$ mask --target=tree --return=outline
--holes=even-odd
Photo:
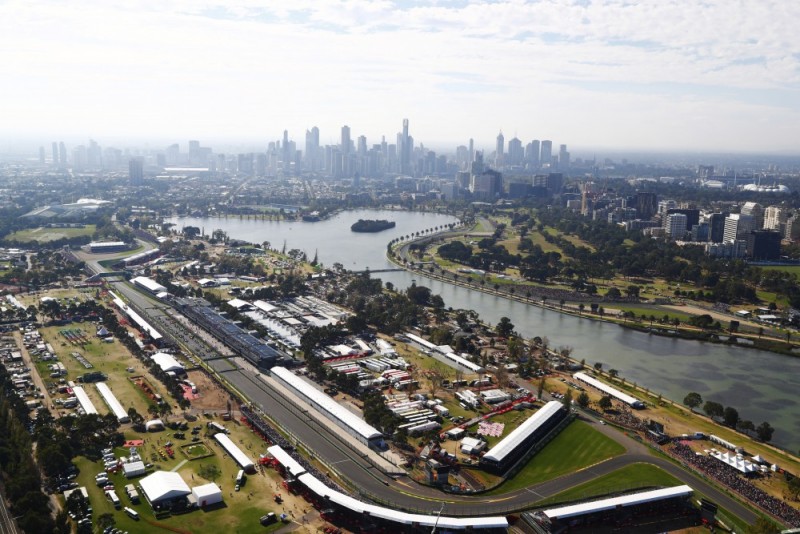
[[[764,421],[756,428],[756,432],[759,440],[766,442],[771,441],[774,431],[774,429],[768,422]]]
[[[723,413],[724,423],[728,426],[735,429],[737,424],[739,420],[739,416],[738,411],[734,408],[729,406],[725,408]]]
[[[601,409],[605,411],[608,410],[612,407],[612,401],[610,396],[609,395],[605,395],[603,396],[602,396],[598,403],[598,405]]]
[[[585,391],[580,393],[577,399],[577,403],[583,408],[586,408],[588,405],[590,400],[588,395]]]
[[[583,315],[582,314],[585,308],[585,304],[584,303],[580,303],[578,306],[579,310],[579,315]]]
[[[545,383],[545,379],[546,378],[542,377],[541,378],[538,385],[537,392],[537,398],[541,399],[544,391]]]
[[[615,378],[618,377],[619,373],[618,370],[614,369],[609,369],[608,373],[611,378]]]
[[[504,337],[508,337],[514,330],[515,326],[508,317],[502,317],[496,327],[496,331],[499,336]]]
[[[701,395],[695,392],[691,392],[686,395],[683,401],[684,404],[689,407],[692,412],[697,407],[701,405],[703,401]]]
[[[629,285],[625,290],[626,293],[628,297],[637,298],[639,297],[640,289],[640,287],[636,285]]]
[[[788,487],[795,500],[797,500],[800,493],[800,477],[795,476],[790,480],[788,482]]]
[[[722,417],[724,412],[724,407],[719,403],[712,401],[706,401],[703,407],[703,411],[710,417]]]
[[[594,365],[594,367],[595,371],[600,372],[601,372],[603,365],[601,362],[596,362]]]

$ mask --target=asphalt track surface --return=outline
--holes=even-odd
[[[258,372],[246,365],[241,366],[228,359],[204,358],[209,366],[213,368],[275,423],[280,428],[292,435],[298,444],[311,451],[325,465],[329,466],[344,478],[366,498],[392,508],[421,513],[438,513],[443,502],[448,516],[476,516],[503,515],[536,507],[537,502],[626,466],[638,463],[649,463],[657,466],[688,485],[730,513],[751,525],[757,518],[756,513],[742,503],[693,473],[662,457],[653,455],[647,446],[606,425],[595,425],[596,429],[623,445],[627,449],[624,454],[562,477],[499,495],[488,496],[450,495],[419,484],[407,478],[394,479],[383,474],[349,444],[346,439],[285,399],[258,376]],[[165,315],[166,304],[158,304],[129,285],[117,282],[114,287],[127,297],[145,317],[161,324],[159,317]]]

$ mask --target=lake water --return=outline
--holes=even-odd
[[[423,277],[403,271],[382,273],[374,275],[401,288],[407,287],[414,281],[441,295],[448,307],[476,310],[485,322],[495,324],[504,316],[509,317],[520,334],[526,337],[547,336],[552,347],[573,346],[573,356],[591,363],[602,362],[605,369],[616,369],[631,382],[635,382],[678,402],[690,391],[697,391],[705,399],[736,407],[742,419],[750,419],[757,425],[768,420],[776,430],[772,442],[796,452],[800,446],[800,415],[796,392],[800,390],[800,359],[763,351],[668,338],[636,332],[611,324],[566,315]],[[287,250],[300,249],[311,259],[317,251],[320,263],[329,266],[337,262],[352,270],[392,268],[385,256],[387,243],[392,239],[456,221],[453,217],[437,214],[382,210],[358,210],[340,213],[328,220],[314,223],[265,221],[234,218],[176,218],[171,221],[180,226],[199,226],[209,235],[216,229],[224,230],[231,237],[257,243],[269,241],[272,247],[281,249],[285,240]],[[360,234],[349,231],[350,225],[359,219],[387,219],[397,222],[396,228],[377,233]]]

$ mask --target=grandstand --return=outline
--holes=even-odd
[[[130,418],[107,384],[101,382],[96,384],[98,391],[111,411],[117,418],[120,423],[126,423],[130,422]]]
[[[635,409],[645,409],[645,403],[610,386],[581,372],[572,375],[575,379],[583,382],[611,396]]]
[[[415,532],[423,529],[428,533],[432,527],[442,531],[455,530],[495,530],[505,532],[509,524],[505,517],[451,517],[439,515],[414,514],[395,510],[364,502],[329,487],[309,472],[302,472],[297,478],[309,492],[309,496],[321,506],[330,509],[334,506],[336,511],[348,514],[351,520],[357,522],[368,520],[382,523],[389,528],[400,528],[405,532]],[[304,469],[279,446],[273,446],[268,449],[274,458],[289,472]]]
[[[681,516],[696,517],[698,512],[691,505],[690,499],[693,492],[691,487],[684,485],[618,496],[554,508],[532,513],[524,513],[521,518],[537,533],[563,532],[568,528],[582,530],[601,525],[616,525],[630,531],[636,531],[637,521],[645,520],[650,524],[659,519],[668,521]]]
[[[140,315],[124,302],[121,298],[111,291],[109,293],[115,306],[123,313],[143,332],[149,336],[156,345],[160,345],[163,340],[163,336],[145,320]]]
[[[216,312],[207,300],[196,298],[177,298],[175,302],[177,309],[187,317],[196,323],[238,354],[244,357],[258,368],[269,369],[281,361],[289,360],[288,356],[259,340]]]
[[[430,351],[431,355],[449,366],[459,370],[466,371],[471,373],[480,374],[484,372],[484,368],[453,352],[446,346],[438,346],[430,342],[419,336],[406,332],[405,336],[415,343],[421,346],[426,350]]]
[[[513,465],[528,452],[534,444],[543,438],[561,422],[569,414],[559,401],[550,401],[541,408],[507,436],[495,445],[481,458],[480,462],[487,470],[499,473],[503,472]]]
[[[385,447],[382,433],[367,423],[363,419],[339,404],[329,396],[317,389],[310,383],[283,367],[272,367],[271,376],[282,385],[298,396],[357,439],[373,448],[381,449]]]
[[[244,471],[250,473],[254,471],[254,462],[223,432],[219,432],[213,435],[215,439],[237,463]]]
[[[289,454],[277,445],[268,447],[267,451],[283,468],[286,473],[292,477],[297,477],[306,472],[306,469]]]

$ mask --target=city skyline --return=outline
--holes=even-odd
[[[498,130],[525,143],[535,139],[561,139],[577,149],[797,153],[800,128],[800,46],[790,23],[800,17],[800,6],[782,1],[754,3],[732,9],[724,2],[693,4],[629,4],[625,2],[461,2],[451,1],[383,2],[292,2],[291,6],[265,7],[245,2],[224,5],[187,3],[87,3],[84,9],[53,3],[8,2],[0,7],[3,46],[16,53],[5,55],[0,64],[13,83],[3,86],[1,139],[157,138],[259,141],[273,139],[286,128],[299,141],[304,131],[318,125],[321,145],[334,143],[344,123],[374,144],[395,134],[403,117],[411,120],[414,138],[432,147],[455,146],[474,138],[477,147],[493,147]]]

